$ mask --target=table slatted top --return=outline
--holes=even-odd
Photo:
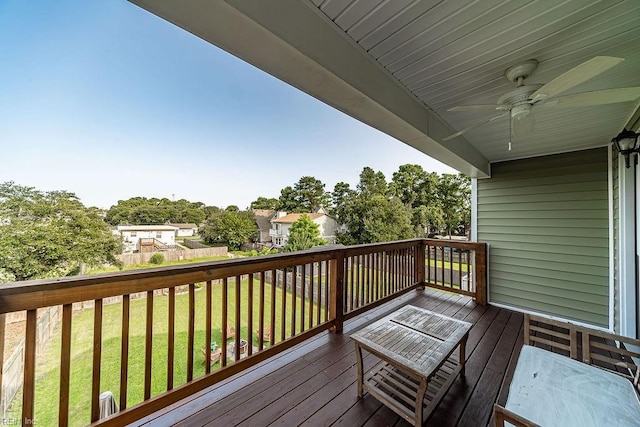
[[[351,338],[364,346],[409,369],[418,375],[428,377],[437,369],[459,344],[472,325],[467,322],[461,321],[409,305],[402,308],[395,312],[352,334]]]

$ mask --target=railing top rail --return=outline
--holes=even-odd
[[[190,283],[194,283],[290,267],[296,265],[335,259],[340,256],[344,257],[407,248],[421,244],[452,247],[474,250],[485,244],[441,240],[421,239],[412,239],[400,241],[349,246],[334,245],[293,253],[276,254],[263,256],[197,263],[100,274],[87,276],[78,276],[15,282],[0,284],[0,313],[5,313],[135,293]]]
[[[426,245],[444,247],[448,247],[461,249],[468,250],[478,250],[483,248],[487,245],[484,243],[476,242],[460,241],[444,239],[422,239]]]

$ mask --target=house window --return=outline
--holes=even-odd
[[[131,232],[130,235],[132,237],[137,237],[137,232]]]
[[[161,239],[162,237],[162,232],[156,232],[156,239]]]

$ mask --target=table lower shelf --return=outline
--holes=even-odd
[[[427,388],[422,402],[417,403],[420,380],[401,371],[388,362],[382,361],[366,373],[363,384],[363,390],[369,393],[382,403],[389,407],[406,420],[414,424],[416,417],[416,408],[418,404],[422,403],[423,412],[422,423],[426,420],[450,387],[461,369],[457,359],[451,356],[443,364],[427,381]]]

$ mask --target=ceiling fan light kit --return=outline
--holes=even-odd
[[[505,78],[510,81],[516,83],[517,87],[506,93],[498,99],[497,104],[465,105],[454,107],[447,111],[457,111],[494,110],[506,112],[482,122],[477,123],[443,139],[445,141],[453,139],[473,129],[496,120],[504,116],[508,113],[510,117],[510,128],[509,147],[511,143],[511,137],[512,133],[519,137],[532,133],[535,123],[534,117],[536,109],[540,106],[551,107],[581,107],[633,101],[640,97],[640,87],[618,88],[572,94],[563,96],[558,95],[604,72],[623,61],[624,58],[599,56],[586,61],[564,73],[545,84],[525,84],[525,80],[537,69],[538,61],[531,59],[510,67],[505,72]]]

